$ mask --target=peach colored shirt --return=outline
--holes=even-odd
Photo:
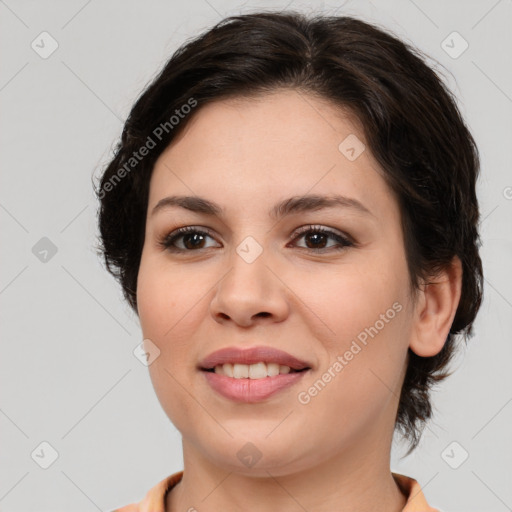
[[[165,495],[182,479],[183,471],[180,471],[165,478],[149,490],[143,500],[138,503],[133,503],[117,509],[111,512],[165,512]],[[398,486],[407,498],[407,502],[405,507],[401,512],[440,512],[439,510],[431,507],[427,503],[419,483],[414,479],[400,474],[392,473],[393,476]]]

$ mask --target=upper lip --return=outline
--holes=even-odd
[[[227,363],[250,364],[254,364],[259,362],[274,363],[287,366],[295,370],[301,370],[306,368],[310,368],[310,364],[297,358],[286,352],[272,347],[264,346],[257,346],[250,348],[245,348],[229,347],[218,350],[210,354],[198,364],[201,370],[209,370],[218,365],[222,365]]]

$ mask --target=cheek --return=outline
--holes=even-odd
[[[152,383],[161,406],[178,430],[186,427],[188,416],[197,413],[194,402],[186,391],[190,384],[186,382],[186,373],[191,362],[191,353],[190,340],[193,332],[197,327],[194,321],[197,316],[197,310],[193,308],[193,296],[190,287],[186,287],[179,276],[162,267],[162,263],[143,254],[139,271],[137,286],[137,298],[139,319],[144,339],[148,339],[158,347],[160,354],[148,368]],[[184,289],[188,292],[183,294],[179,291]]]
[[[386,401],[393,398],[393,393],[399,394],[401,376],[407,353],[409,325],[408,320],[407,284],[408,278],[403,257],[390,251],[389,256],[359,267],[344,268],[335,276],[327,280],[323,280],[322,293],[317,294],[317,304],[310,308],[321,312],[322,321],[330,327],[322,339],[326,353],[321,365],[320,376],[325,375],[326,386],[320,381],[318,386],[323,396],[317,403],[338,403],[339,410],[356,411],[380,411]],[[338,419],[343,423],[346,419],[341,415]],[[317,414],[322,414],[321,406]]]
[[[204,306],[200,298],[204,295],[204,289],[199,286],[198,280],[189,279],[182,273],[175,271],[163,262],[161,258],[147,256],[143,253],[137,281],[137,300],[140,323],[144,336],[159,341],[163,348],[169,345],[169,340],[183,337],[183,331],[188,331],[197,317],[197,310]]]
[[[190,385],[188,381],[194,373],[198,355],[198,346],[194,341],[198,336],[202,324],[209,314],[209,302],[211,298],[207,293],[211,286],[208,279],[198,277],[197,271],[182,272],[159,255],[143,254],[138,276],[137,293],[139,319],[144,339],[148,339],[158,347],[160,355],[148,368],[158,395],[165,393],[180,394],[180,383],[186,387]],[[169,373],[180,381],[174,381]]]
[[[365,338],[365,329],[370,328],[377,322],[378,331],[390,331],[389,324],[394,322],[399,306],[392,307],[396,303],[403,306],[404,297],[404,281],[402,274],[381,259],[379,264],[370,261],[366,264],[343,265],[336,273],[331,268],[327,268],[324,275],[318,271],[313,274],[304,274],[293,282],[290,275],[289,281],[294,283],[294,289],[308,307],[310,316],[317,318],[318,331],[317,336],[322,339],[329,352],[343,350],[347,342],[361,334],[361,338]],[[389,320],[382,329],[381,315],[384,315],[384,321]]]
[[[401,341],[405,335],[403,331],[405,308],[401,309],[397,301],[394,308],[382,310],[388,323],[383,320],[368,322],[360,315],[357,319],[352,318],[346,330],[347,334],[337,338],[337,342],[329,347],[329,356],[325,361],[315,378],[302,390],[305,394],[300,397],[304,402],[310,400],[308,404],[303,406],[310,421],[314,422],[318,429],[323,429],[326,437],[333,436],[341,443],[355,435],[364,435],[371,426],[383,420],[397,404],[407,356],[407,345]]]

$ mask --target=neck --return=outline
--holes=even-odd
[[[216,466],[200,456],[193,448],[184,441],[184,471],[182,480],[166,497],[166,511],[173,512],[180,510],[210,512],[221,510],[228,512],[247,510],[254,512],[269,512],[277,509],[281,512],[290,512],[300,510],[314,510],[320,512],[336,510],[340,512],[373,512],[380,509],[389,512],[401,512],[407,500],[393,479],[389,466],[390,446],[384,452],[381,437],[380,444],[365,442],[365,453],[357,453],[355,448],[302,470],[289,472],[282,468],[260,469],[257,475],[249,475]]]

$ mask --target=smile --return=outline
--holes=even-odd
[[[215,366],[215,370],[201,370],[210,388],[218,394],[232,401],[244,403],[252,403],[261,402],[269,399],[280,392],[290,388],[301,380],[311,369],[307,368],[300,370],[291,370],[288,366],[273,364],[258,363],[253,365],[236,364],[232,365],[228,364]],[[232,377],[223,372],[226,366],[234,375]],[[252,374],[256,371],[256,376],[251,376],[251,367],[256,368]],[[268,371],[273,373],[278,369],[279,373],[269,376]]]
[[[212,371],[218,375],[225,375],[225,376],[237,379],[253,379],[255,380],[302,371],[306,370],[306,368],[299,370],[291,369],[289,366],[276,363],[272,363],[258,362],[259,363],[251,364],[227,363],[220,365],[216,365],[214,369],[208,371]]]

